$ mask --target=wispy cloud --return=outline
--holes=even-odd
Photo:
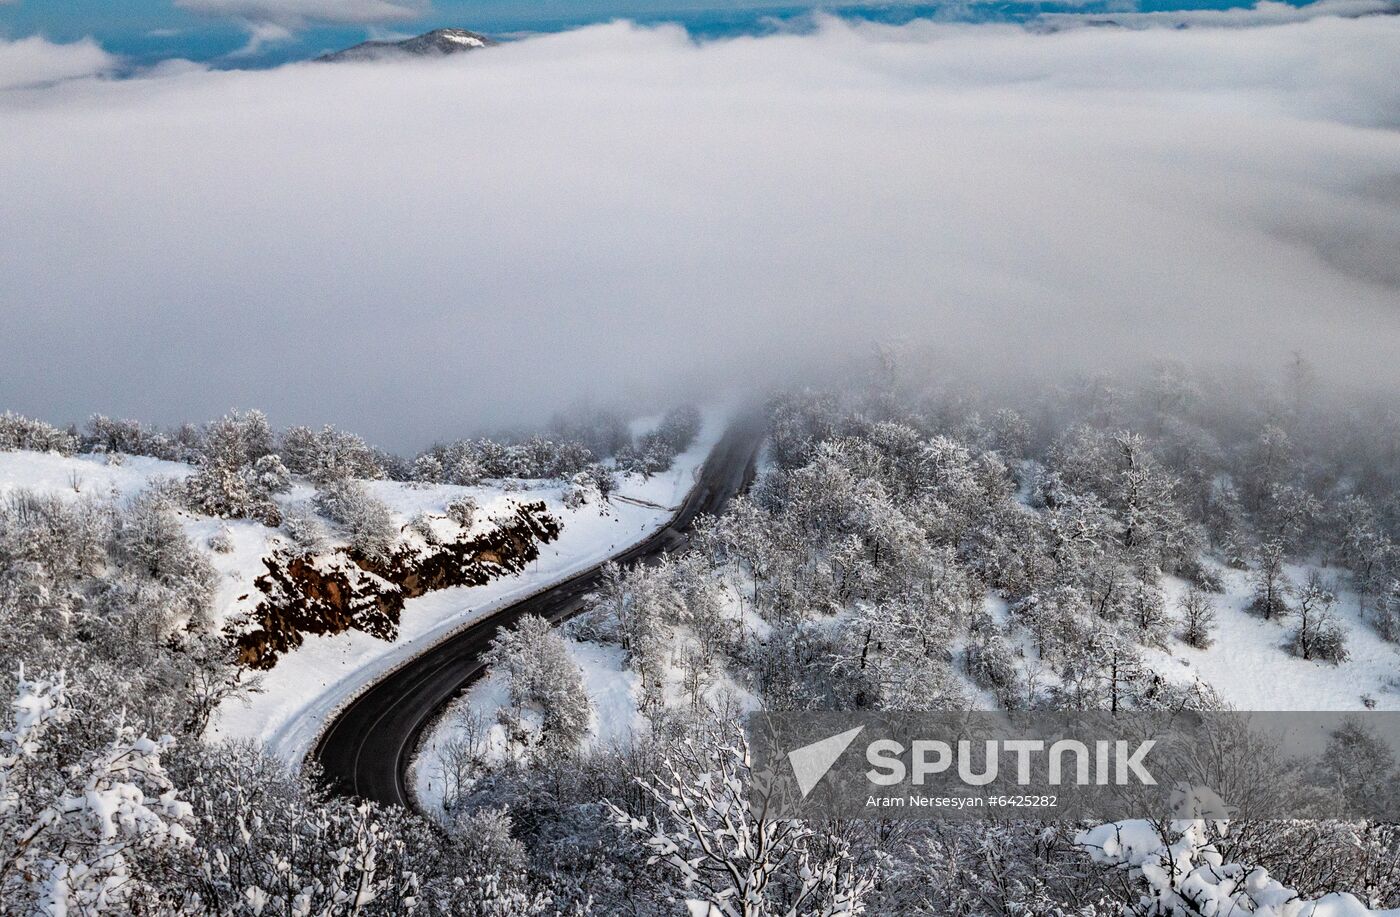
[[[0,96],[0,224],[7,228],[0,254],[0,404],[62,420],[101,410],[168,421],[260,404],[282,422],[339,422],[391,443],[419,442],[455,428],[536,417],[575,397],[733,384],[752,388],[797,374],[878,339],[932,342],[990,374],[1028,367],[1084,368],[1170,356],[1275,361],[1297,347],[1325,369],[1399,389],[1400,294],[1386,241],[1400,237],[1397,202],[1400,18],[1327,19],[1243,30],[1075,30],[1040,36],[1012,26],[853,26],[825,19],[812,33],[696,44],[680,29],[604,25],[435,61],[172,74],[135,81],[78,81]]]
[[[1243,28],[1304,22],[1323,17],[1357,18],[1367,16],[1400,14],[1400,0],[1322,0],[1302,6],[1271,0],[1260,0],[1255,5],[1223,9],[1192,9],[1146,12],[1119,12],[1104,14],[1059,13],[1042,15],[1037,19],[1041,25],[1057,28],[1096,26],[1116,26],[1135,29],[1156,28]]]
[[[408,20],[422,16],[428,8],[427,0],[175,0],[176,6],[211,16],[228,17],[253,22],[278,24],[288,28],[297,28],[309,23],[379,23]]]
[[[43,85],[65,80],[102,75],[110,72],[118,66],[120,59],[108,53],[91,40],[62,44],[52,43],[38,35],[15,41],[0,40],[0,90]]]

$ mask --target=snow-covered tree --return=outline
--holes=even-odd
[[[162,882],[161,866],[193,842],[187,828],[192,815],[189,805],[181,800],[160,759],[174,740],[141,738],[120,724],[109,744],[87,755],[63,743],[63,727],[69,716],[63,679],[29,679],[21,672],[6,729],[0,732],[0,897],[7,913],[59,914],[148,913],[176,910],[181,902]]]
[[[1288,600],[1293,591],[1284,570],[1284,556],[1283,545],[1276,540],[1264,543],[1260,548],[1253,576],[1253,595],[1249,605],[1250,610],[1268,620],[1281,620],[1293,612]]]
[[[32,419],[7,411],[0,414],[0,451],[11,451],[24,450],[40,452],[53,452],[63,455],[71,455],[77,451],[78,441],[72,434],[58,429],[42,421]]]
[[[347,478],[329,480],[319,487],[312,501],[316,509],[323,515],[336,522],[354,550],[372,559],[386,560],[392,549],[398,533],[388,506],[372,495],[357,481]]]
[[[511,725],[520,727],[522,711],[529,708],[541,717],[539,741],[546,748],[568,751],[576,749],[587,733],[591,718],[591,709],[579,667],[570,657],[564,640],[544,618],[526,614],[512,627],[498,632],[483,660],[495,671],[503,672],[508,682],[513,708]]]
[[[319,485],[351,479],[377,479],[385,476],[382,460],[362,438],[352,433],[325,426],[318,432],[305,427],[291,427],[280,436],[279,452],[289,470],[306,476]]]
[[[1207,593],[1191,585],[1183,595],[1180,603],[1182,627],[1180,632],[1182,640],[1190,645],[1199,649],[1208,649],[1213,640],[1212,633],[1216,615],[1213,602]]]
[[[1294,653],[1306,660],[1317,659],[1336,663],[1346,660],[1348,653],[1345,643],[1345,633],[1335,616],[1334,609],[1337,600],[1334,590],[1324,582],[1318,571],[1312,571],[1303,587],[1298,590],[1294,612],[1298,625],[1290,641],[1290,646]]]
[[[1373,911],[1350,893],[1332,893],[1311,901],[1278,880],[1261,866],[1227,861],[1221,851],[1231,826],[1224,820],[1198,817],[1160,822],[1133,820],[1099,826],[1079,833],[1076,841],[1106,873],[1106,880],[1123,890],[1122,914],[1132,917],[1223,917],[1235,914],[1247,914],[1253,917],[1386,917],[1395,911]],[[1184,800],[1191,794],[1178,792],[1177,796]]]
[[[272,453],[273,437],[266,418],[260,411],[233,412],[206,427],[197,471],[185,482],[188,503],[199,512],[225,518],[256,518],[272,526],[280,523],[280,513],[270,495],[289,489],[289,476],[280,459]]]
[[[856,868],[845,845],[801,821],[774,818],[763,805],[751,806],[748,796],[752,772],[749,746],[741,730],[725,727],[680,741],[666,751],[655,779],[638,781],[651,803],[651,812],[630,812],[609,801],[612,823],[637,839],[650,853],[649,864],[660,864],[669,871],[689,914],[698,917],[849,917],[866,912],[865,901],[874,886],[873,876]]]

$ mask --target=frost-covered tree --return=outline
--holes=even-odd
[[[685,608],[685,600],[675,589],[667,570],[654,570],[643,567],[634,567],[624,571],[614,563],[604,565],[600,587],[589,602],[595,614],[608,619],[615,629],[617,641],[626,653],[629,664],[639,675],[642,690],[641,707],[645,712],[655,712],[661,702],[667,663],[670,655],[674,625],[681,617]]]
[[[1153,576],[1148,579],[1136,581],[1128,590],[1126,609],[1129,621],[1134,629],[1137,641],[1146,645],[1164,646],[1170,629],[1170,619],[1166,610],[1164,597]]]
[[[935,592],[933,602],[913,597],[891,600],[878,605],[858,603],[845,624],[842,647],[835,661],[835,670],[850,682],[853,695],[845,700],[855,706],[907,711],[960,709],[967,701],[953,670],[949,644],[962,615],[961,596]]]
[[[1002,707],[1011,710],[1017,709],[1028,702],[1025,692],[1025,681],[1021,673],[1015,649],[1005,635],[994,626],[988,618],[973,629],[965,648],[965,666],[970,677],[979,684],[994,691]]]
[[[1286,430],[1275,424],[1268,424],[1262,429],[1249,449],[1245,459],[1242,477],[1247,508],[1257,513],[1263,509],[1273,488],[1292,480],[1296,472],[1296,458],[1294,446]]]
[[[1283,545],[1286,553],[1299,554],[1306,552],[1315,540],[1315,534],[1323,519],[1324,509],[1320,500],[1302,488],[1287,484],[1276,484],[1269,489],[1265,505],[1265,520],[1264,527],[1267,535]]]
[[[160,759],[174,740],[137,737],[130,729],[118,724],[109,743],[89,754],[64,742],[64,726],[71,716],[62,679],[29,679],[21,670],[6,727],[0,734],[0,897],[7,913],[61,914],[144,913],[178,910],[182,899],[163,883],[162,867],[193,842],[187,828],[192,813],[188,803],[181,800]]]
[[[1383,917],[1391,912],[1373,911],[1351,894],[1336,892],[1311,900],[1274,878],[1265,867],[1227,860],[1221,849],[1228,848],[1230,823],[1214,818],[1186,817],[1161,823],[1144,820],[1132,820],[1103,825],[1081,832],[1075,840],[1104,871],[1109,885],[1121,888],[1122,914],[1132,917],[1210,917],[1246,913],[1255,917]],[[1176,793],[1187,815],[1193,807],[1188,794]]]
[[[295,473],[304,475],[319,485],[351,479],[377,479],[386,476],[381,458],[361,437],[349,432],[338,430],[328,425],[317,432],[305,427],[291,427],[280,436],[279,451],[288,469]]]
[[[78,448],[77,438],[42,421],[32,419],[7,411],[0,414],[0,451],[12,451],[23,450],[41,452],[53,452],[63,455],[72,455]]]
[[[1400,576],[1390,576],[1375,600],[1372,616],[1377,631],[1388,640],[1400,642]]]
[[[720,729],[674,744],[666,753],[654,778],[639,781],[650,803],[650,811],[630,812],[611,802],[607,803],[613,824],[635,837],[651,854],[649,862],[668,869],[689,914],[699,917],[851,917],[866,912],[865,901],[874,886],[873,876],[856,867],[845,844],[800,821],[774,818],[763,806],[751,807],[748,795],[752,772],[748,741],[738,728]]]
[[[190,592],[192,602],[202,603],[211,597],[216,575],[208,559],[189,543],[175,509],[164,495],[146,490],[131,500],[125,511],[116,516],[117,524],[114,531],[114,543],[117,555],[131,566],[139,568],[155,580]]]
[[[189,864],[169,881],[184,890],[192,910],[236,917],[308,915],[386,917],[416,914],[504,917],[509,914],[538,914],[513,877],[490,874],[487,864],[471,873],[468,853],[417,818],[397,809],[379,809],[361,801],[327,796],[311,777],[299,777],[249,744],[199,747],[176,767],[185,782],[193,816],[189,829],[195,841]]]
[[[426,452],[416,457],[412,464],[411,476],[414,481],[424,484],[432,484],[441,483],[444,479],[444,468],[440,457],[430,452]]]
[[[1250,610],[1268,620],[1281,620],[1293,612],[1288,600],[1293,590],[1284,571],[1284,556],[1283,545],[1277,541],[1268,541],[1260,547],[1253,576],[1253,593],[1249,606]]]
[[[664,415],[657,428],[658,435],[677,453],[684,452],[695,439],[701,429],[702,419],[700,412],[694,405],[682,405],[670,410]]]
[[[280,459],[272,453],[273,438],[265,416],[260,411],[233,412],[207,426],[203,439],[203,447],[196,472],[186,482],[186,497],[190,506],[199,512],[225,518],[254,518],[274,526],[280,523],[280,512],[270,495],[289,489],[289,476]]]
[[[1216,615],[1213,602],[1207,593],[1191,585],[1186,591],[1180,600],[1181,639],[1188,644],[1199,649],[1208,649],[1213,641],[1212,632]]]
[[[1348,653],[1345,643],[1345,633],[1333,612],[1337,600],[1334,590],[1325,583],[1318,571],[1312,571],[1304,585],[1298,590],[1294,611],[1297,627],[1290,640],[1290,647],[1295,654],[1306,660],[1317,659],[1336,663],[1346,660]]]
[[[369,558],[381,560],[386,559],[392,550],[398,531],[388,506],[368,492],[358,481],[343,478],[329,481],[319,487],[312,501],[318,512],[334,521],[349,542],[351,548]]]
[[[567,751],[576,749],[587,733],[591,718],[591,709],[579,667],[570,657],[563,639],[544,618],[525,614],[513,627],[499,631],[483,659],[493,670],[504,673],[508,683],[513,708],[510,725],[520,727],[522,713],[527,708],[541,716],[539,742],[545,748]]]

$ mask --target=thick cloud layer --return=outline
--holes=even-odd
[[[1044,14],[1038,18],[1038,24],[1065,27],[1113,25],[1129,28],[1188,28],[1195,27],[1240,28],[1301,22],[1324,16],[1356,18],[1367,16],[1400,14],[1400,3],[1395,0],[1321,0],[1302,6],[1271,0],[1259,0],[1251,7],[1237,7],[1222,9],[1189,9],[1142,12],[1120,12],[1092,15],[1074,14]]]
[[[1006,26],[853,27],[831,20],[814,33],[694,45],[680,31],[611,24],[442,60],[371,65],[298,65],[265,72],[191,72],[0,93],[0,227],[0,403],[61,421],[99,410],[163,421],[209,416],[233,405],[266,407],[278,423],[336,421],[392,445],[410,445],[471,426],[532,419],[587,394],[601,398],[704,385],[755,389],[883,340],[931,343],[990,372],[1121,365],[1165,355],[1270,362],[1299,347],[1319,366],[1399,389],[1400,285],[1393,246],[1400,235],[1400,91],[1389,66],[1400,57],[1400,18],[1373,16],[1234,30],[1071,30],[1043,36]]]

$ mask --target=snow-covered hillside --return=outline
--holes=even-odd
[[[227,704],[211,726],[210,737],[262,739],[273,753],[291,763],[302,760],[328,716],[383,673],[455,630],[521,598],[594,565],[663,527],[692,485],[695,474],[722,430],[721,419],[712,416],[691,448],[678,457],[671,470],[647,479],[625,478],[604,513],[590,503],[573,510],[564,504],[558,483],[506,492],[497,487],[462,488],[443,484],[420,490],[388,482],[372,482],[369,488],[405,520],[422,511],[437,512],[450,500],[466,492],[477,500],[483,517],[512,504],[540,500],[564,525],[558,541],[542,547],[540,558],[524,573],[482,586],[446,589],[407,601],[396,642],[388,643],[357,631],[308,639],[302,647],[263,676],[263,690],[243,704]]]
[[[489,531],[493,519],[506,517],[517,507],[538,501],[563,527],[557,540],[540,546],[540,556],[518,575],[497,579],[483,586],[449,588],[407,600],[395,641],[386,641],[354,629],[333,635],[311,635],[259,676],[259,689],[247,697],[226,702],[216,713],[205,734],[206,739],[258,739],[283,760],[296,764],[305,756],[326,716],[385,670],[482,615],[595,564],[641,540],[664,525],[689,490],[695,474],[723,429],[723,412],[709,412],[700,436],[669,470],[644,479],[636,475],[622,477],[613,498],[602,506],[596,498],[577,506],[568,498],[569,484],[556,481],[487,481],[472,487],[379,480],[362,482],[370,495],[387,505],[406,542],[421,538],[407,529],[411,519],[426,519],[446,537],[455,525],[444,518],[447,505],[466,496],[477,504],[470,533]],[[0,451],[0,498],[22,490],[76,500],[125,501],[146,490],[190,477],[195,470],[191,465],[141,456]],[[178,518],[194,546],[206,555],[219,575],[213,610],[215,627],[236,629],[264,598],[253,582],[267,571],[264,559],[294,546],[287,532],[249,519],[220,519],[178,508]],[[272,496],[283,511],[305,510],[316,488],[298,477],[288,491]],[[328,533],[321,551],[326,554],[346,545],[329,520],[323,520]]]
[[[1362,620],[1357,595],[1347,588],[1337,590],[1336,619],[1343,629],[1349,658],[1337,663],[1300,659],[1284,646],[1292,627],[1288,622],[1268,621],[1246,610],[1252,591],[1247,571],[1220,569],[1225,591],[1216,601],[1217,613],[1214,640],[1209,649],[1196,649],[1173,636],[1169,653],[1154,653],[1151,660],[1162,674],[1179,679],[1197,677],[1211,687],[1225,703],[1239,710],[1400,710],[1400,645],[1384,640],[1369,623]],[[1335,582],[1346,582],[1344,570],[1289,565],[1286,569],[1290,582],[1300,589],[1313,570]],[[1164,581],[1169,604],[1178,608],[1186,583],[1170,577]]]
[[[424,739],[414,763],[412,788],[419,805],[428,812],[441,812],[448,791],[453,747],[469,741],[479,743],[476,753],[481,765],[469,780],[509,760],[522,760],[525,750],[511,740],[500,714],[510,707],[510,685],[502,672],[491,670],[438,718]],[[570,661],[578,668],[590,711],[589,728],[581,746],[585,750],[603,751],[624,748],[651,728],[651,721],[641,710],[644,694],[642,679],[629,665],[621,646],[575,637],[568,626],[562,640]],[[733,714],[744,714],[760,708],[760,701],[725,672],[717,672],[691,692],[683,662],[687,652],[696,648],[694,636],[678,627],[663,675],[662,707],[687,708],[696,705]],[[529,728],[539,728],[538,714],[526,711]]]

